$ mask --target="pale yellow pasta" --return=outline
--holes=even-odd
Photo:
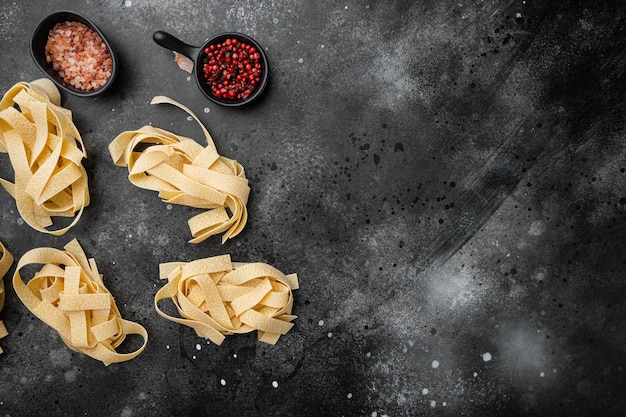
[[[3,278],[10,268],[13,262],[13,258],[11,254],[4,246],[0,241],[0,311],[2,311],[4,305],[5,297],[4,283]],[[3,322],[0,319],[0,339],[8,335],[8,332]],[[3,351],[0,347],[0,353],[3,353]]]
[[[208,146],[204,147],[193,140],[152,126],[145,126],[138,130],[124,132],[117,136],[109,146],[109,150],[115,165],[128,167],[130,181],[136,186],[158,192],[159,197],[166,203],[184,205],[208,210],[191,218],[188,223],[192,236],[190,243],[199,243],[214,235],[223,233],[222,243],[240,233],[247,222],[247,203],[250,190],[244,169],[238,162],[219,155],[210,134],[193,113],[186,107],[175,101],[163,96],[156,96],[150,104],[166,103],[174,105],[184,110],[199,123],[207,141]]]
[[[112,296],[105,286],[94,259],[88,259],[78,241],[74,239],[65,246],[65,251],[52,248],[36,248],[26,253],[18,262],[13,278],[14,289],[19,298],[32,313],[59,333],[62,339],[70,349],[83,353],[108,365],[129,360],[140,354],[145,348],[148,338],[145,328],[134,322],[123,320]],[[115,351],[130,333],[143,337],[143,344],[132,353],[119,353]],[[20,269],[29,264],[44,264],[28,283],[24,283],[20,275]]]
[[[80,135],[72,120],[71,112],[60,106],[60,93],[49,79],[40,79],[30,83],[20,82],[13,86],[4,96],[0,102],[0,152],[8,153],[15,175],[14,183],[0,178],[0,184],[15,199],[18,211],[25,222],[38,231],[58,236],[63,234],[78,222],[85,207],[89,205],[89,196],[87,174],[81,162],[87,155]],[[48,229],[54,224],[51,217],[75,217],[69,225],[53,230]]]
[[[154,302],[156,311],[164,318],[193,328],[198,336],[206,338],[220,346],[226,335],[246,333],[257,330],[259,341],[275,345],[281,335],[286,334],[293,326],[292,322],[297,316],[292,315],[293,298],[292,291],[298,289],[298,280],[296,274],[285,275],[274,267],[263,263],[232,263],[229,255],[222,255],[184,263],[165,263],[160,265],[160,277],[169,281],[156,294]],[[167,298],[171,299],[181,317],[172,317],[159,308],[159,301]]]

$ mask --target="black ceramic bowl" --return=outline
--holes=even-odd
[[[223,33],[212,37],[200,47],[191,46],[182,41],[170,34],[162,31],[156,31],[153,36],[154,41],[159,45],[167,49],[178,52],[190,59],[194,62],[194,72],[197,84],[200,89],[206,97],[215,103],[224,106],[234,107],[241,106],[251,103],[261,95],[267,86],[269,78],[269,69],[267,57],[262,47],[253,39],[249,36],[240,33],[234,32]],[[261,66],[261,73],[259,81],[250,95],[242,99],[237,99],[221,98],[214,95],[209,84],[203,77],[203,68],[206,55],[203,50],[211,45],[223,42],[229,38],[236,38],[238,41],[243,42],[255,47],[260,56]]]
[[[82,97],[89,97],[98,95],[106,91],[112,84],[116,75],[118,66],[114,50],[104,35],[95,24],[88,19],[78,14],[68,11],[59,11],[48,16],[37,26],[33,33],[30,48],[31,56],[37,65],[59,88],[71,94]],[[45,52],[45,48],[50,31],[56,23],[71,21],[79,22],[84,24],[98,34],[103,40],[111,56],[112,62],[112,68],[111,75],[103,86],[97,89],[87,91],[81,90],[63,81],[63,80],[47,61]]]

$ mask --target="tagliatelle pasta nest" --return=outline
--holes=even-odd
[[[259,341],[275,345],[281,335],[286,334],[293,326],[292,322],[297,316],[292,315],[293,296],[291,291],[299,288],[296,274],[286,275],[270,265],[262,263],[232,263],[229,255],[222,255],[184,263],[179,262],[160,264],[161,279],[168,279],[168,283],[159,290],[155,297],[155,309],[164,318],[193,328],[200,337],[207,338],[219,346],[228,334],[245,333],[257,330]],[[182,317],[173,317],[160,310],[158,302],[170,297]]]
[[[174,105],[184,110],[200,124],[208,144],[205,148],[192,139],[176,135],[170,132],[150,126],[145,126],[138,130],[122,132],[108,147],[115,165],[128,167],[130,180],[135,186],[159,192],[159,197],[166,203],[186,205],[197,208],[207,209],[207,211],[193,217],[187,222],[193,237],[189,243],[199,243],[216,234],[223,233],[222,243],[240,233],[247,221],[247,202],[250,191],[244,169],[238,162],[219,155],[210,134],[191,110],[175,101],[163,96],[156,96],[150,104],[166,103]]]
[[[1,312],[4,306],[5,296],[4,283],[3,278],[10,268],[13,262],[13,258],[11,254],[4,246],[0,241],[0,310]],[[8,332],[3,322],[0,319],[0,339],[8,335]],[[4,352],[0,347],[0,353]]]
[[[0,102],[0,152],[8,153],[15,173],[15,183],[0,178],[0,183],[15,200],[19,212],[24,221],[38,231],[55,235],[62,235],[78,222],[85,207],[89,205],[89,194],[86,171],[82,165],[82,159],[86,157],[86,151],[80,135],[72,120],[71,112],[60,106],[60,95],[58,90],[49,79],[40,79],[30,83],[20,82],[13,86],[4,96]],[[71,224],[56,230],[48,230],[53,224],[52,217],[75,217]]]
[[[65,246],[65,251],[52,248],[36,248],[26,253],[18,262],[13,278],[13,285],[16,293],[25,306],[36,316],[57,331],[68,347],[101,361],[106,365],[129,360],[140,354],[145,348],[148,338],[146,330],[139,324],[123,319],[111,294],[105,286],[94,259],[88,259],[78,241],[74,239]],[[143,344],[132,353],[119,353],[115,351],[130,333],[143,337]],[[21,280],[20,269],[29,264],[43,264],[41,270],[26,284]]]

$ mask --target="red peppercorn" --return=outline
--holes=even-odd
[[[258,50],[253,46],[236,38],[228,38],[221,42],[215,43],[205,47],[203,51],[205,55],[202,69],[204,78],[210,87],[211,93],[216,97],[222,99],[245,99],[252,93],[260,81],[262,67]]]

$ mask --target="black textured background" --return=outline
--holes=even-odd
[[[66,9],[85,14],[102,29],[118,52],[122,69],[112,90],[102,97],[87,99],[62,96],[86,142],[92,203],[77,226],[61,238],[40,234],[21,222],[13,200],[0,189],[0,239],[17,258],[35,246],[61,247],[75,237],[95,260],[124,317],[143,324],[151,335],[147,349],[136,360],[109,366],[70,351],[53,331],[31,315],[15,296],[8,273],[6,306],[0,315],[11,334],[0,341],[0,415],[175,416],[512,416],[623,416],[625,408],[626,184],[625,106],[626,74],[626,2],[620,1],[260,1],[33,1],[0,1],[0,87],[4,93],[15,83],[42,77],[27,51],[32,30],[49,12]],[[242,234],[222,246],[218,237],[190,246],[186,220],[198,211],[161,203],[154,192],[137,189],[126,179],[127,171],[114,166],[106,148],[117,134],[149,124],[203,141],[199,128],[175,107],[148,105],[154,95],[166,95],[189,106],[208,127],[221,154],[241,162],[252,184],[248,225]],[[295,292],[296,327],[275,346],[261,345],[253,334],[229,337],[222,346],[209,345],[192,331],[161,319],[152,308],[160,262],[188,261],[227,252],[237,261],[266,261],[286,273],[298,272],[302,289]],[[260,102],[246,109],[218,108],[203,97],[189,76],[175,66],[172,54],[151,42],[154,30],[166,30],[197,46],[213,34],[234,29],[251,35],[267,48],[272,82]],[[0,155],[0,178],[14,178],[7,155]]]

